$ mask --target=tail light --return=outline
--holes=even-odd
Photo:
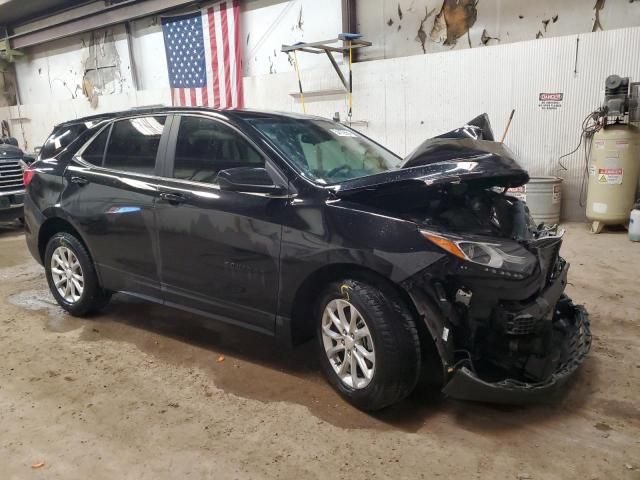
[[[25,187],[25,188],[29,185],[33,178],[35,174],[35,169],[32,169],[34,168],[28,166],[28,167],[24,168],[23,173],[23,183]]]

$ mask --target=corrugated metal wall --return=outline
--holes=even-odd
[[[579,140],[581,120],[601,103],[605,78],[614,73],[640,81],[640,27],[433,54],[359,63],[354,66],[354,120],[364,120],[368,124],[357,128],[404,156],[425,139],[456,127],[480,113],[488,112],[497,136],[502,133],[512,108],[516,109],[515,118],[506,141],[532,175],[559,175],[565,179],[563,190],[563,219],[584,219],[584,210],[579,204],[581,178],[584,170],[584,158],[581,151],[564,159],[565,171],[559,168],[558,157],[574,149]],[[301,106],[288,94],[297,91],[295,77],[291,73],[245,78],[247,105],[257,108],[301,111]],[[305,90],[319,90],[338,87],[336,76],[329,68],[302,72]],[[345,119],[346,105],[343,97],[309,98],[308,112],[330,117],[337,110]],[[563,93],[562,105],[556,110],[544,110],[539,105],[539,93]],[[576,64],[576,39],[580,42]]]
[[[538,46],[537,42],[522,43],[524,63],[520,63],[512,77],[511,97],[518,116],[508,142],[533,175],[557,175],[564,178],[564,188],[563,214],[565,218],[584,218],[584,209],[579,203],[581,182],[585,171],[585,159],[583,149],[562,160],[567,171],[558,168],[558,157],[575,149],[579,141],[580,125],[585,116],[601,104],[604,92],[604,83],[607,76],[614,73],[640,81],[640,58],[637,48],[640,44],[640,29],[636,28],[581,35],[579,37],[577,73],[574,73],[575,65],[576,38],[563,38],[543,42]],[[564,93],[563,107],[556,111],[542,111],[534,106],[540,91]],[[549,61],[559,64],[554,68],[535,68],[535,66],[549,65]]]

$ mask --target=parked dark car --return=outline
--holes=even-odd
[[[456,398],[509,403],[545,399],[572,375],[590,348],[591,338],[587,313],[564,295],[569,264],[559,256],[562,233],[555,227],[535,226],[525,204],[505,192],[528,181],[528,176],[503,144],[495,142],[486,117],[482,115],[462,128],[426,142],[404,160],[349,127],[322,118],[251,111],[161,108],[77,120],[55,128],[55,136],[82,124],[64,148],[35,162],[26,173],[26,239],[32,255],[45,266],[48,283],[57,302],[74,316],[99,311],[117,291],[261,332],[291,346],[315,337],[323,369],[330,383],[349,401],[361,409],[376,410],[402,400],[421,382],[436,382],[446,394]]]
[[[24,155],[21,149],[14,145],[14,142],[9,143],[6,138],[0,138],[0,221],[4,222],[23,218],[23,203],[24,193],[23,178],[23,159]]]

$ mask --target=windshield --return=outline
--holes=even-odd
[[[338,183],[346,180],[384,172],[398,168],[402,160],[398,157],[365,137],[337,123],[316,119],[254,118],[246,120],[268,138],[302,171],[319,183],[329,184]]]

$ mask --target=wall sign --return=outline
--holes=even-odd
[[[544,110],[555,110],[559,109],[562,105],[563,97],[563,93],[539,93],[539,107]]]

